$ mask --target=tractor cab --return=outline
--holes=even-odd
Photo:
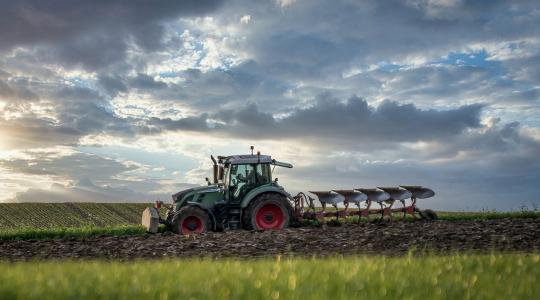
[[[264,155],[234,155],[236,156],[223,157],[219,157],[220,165],[223,165],[223,171],[220,172],[223,183],[225,200],[230,203],[238,203],[252,190],[258,187],[266,185],[272,185],[272,175],[271,168],[272,160],[270,156]]]

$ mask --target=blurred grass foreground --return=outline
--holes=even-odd
[[[403,257],[363,256],[326,258],[298,258],[251,260],[216,260],[208,259],[137,261],[133,262],[107,261],[66,261],[0,262],[0,299],[231,299],[454,299],[532,299],[540,294],[540,256],[536,254],[508,254],[474,255],[460,254],[445,256],[415,256],[411,254]]]

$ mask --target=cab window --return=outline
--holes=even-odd
[[[252,189],[260,185],[266,184],[271,182],[271,173],[269,164],[243,164],[241,165],[231,165],[230,170],[230,176],[229,188],[234,198],[239,198]]]

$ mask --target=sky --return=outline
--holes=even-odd
[[[168,1],[120,0],[98,1],[60,0],[0,1],[0,202],[64,202],[68,201],[133,202],[169,201],[171,194],[188,187],[205,184],[204,178],[211,176],[210,155],[248,154],[250,145],[276,159],[294,164],[294,169],[276,169],[274,175],[289,192],[398,185],[424,185],[436,191],[436,197],[420,201],[419,206],[447,210],[505,210],[534,209],[540,206],[540,84],[540,2],[532,1],[407,0],[403,1],[307,0],[202,0]]]

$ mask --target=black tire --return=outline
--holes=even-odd
[[[209,231],[211,227],[211,223],[210,218],[207,212],[200,208],[196,206],[189,205],[180,209],[175,215],[173,219],[172,226],[172,231],[178,234],[185,235],[192,234],[196,234],[203,233]]]
[[[243,225],[244,229],[253,230],[277,229],[281,229],[289,227],[292,219],[292,213],[293,209],[285,196],[281,194],[269,192],[270,193],[265,193],[258,196],[250,202],[248,206],[244,209],[243,218]],[[257,224],[257,214],[262,207],[277,207],[282,212],[283,222],[279,222],[279,225],[274,228],[263,228]]]
[[[420,211],[420,214],[422,218],[423,219],[429,221],[437,220],[438,218],[436,212],[430,209],[427,209]]]

